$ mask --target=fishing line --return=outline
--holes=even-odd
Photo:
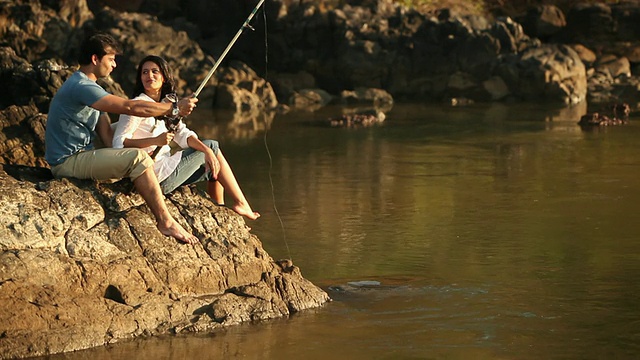
[[[276,203],[275,192],[272,174],[273,166],[273,161],[271,153],[268,144],[267,140],[267,136],[269,125],[265,117],[265,128],[263,140],[265,147],[269,160],[269,166],[268,175],[271,189],[271,193],[273,206],[274,211],[278,219],[280,224],[283,237],[283,241],[285,245],[289,259],[292,263],[293,261],[289,247],[286,237],[286,233],[283,221],[277,208]],[[267,23],[266,12],[264,8],[262,10],[264,22],[265,51],[265,73],[264,78],[266,82],[268,75],[268,52]]]
[[[265,0],[260,0],[235,35],[218,59],[193,95],[194,97],[198,97],[200,93],[204,88],[227,54],[233,46],[244,30],[248,28],[254,30],[250,23],[253,17],[262,6]],[[292,261],[291,253],[289,247],[286,237],[284,224],[276,205],[275,197],[275,193],[272,175],[273,164],[273,160],[269,149],[267,140],[268,126],[269,125],[265,117],[265,125],[264,142],[266,151],[269,158],[269,172],[268,172],[271,189],[273,207],[280,223],[283,235],[283,240],[290,260]],[[268,48],[266,11],[262,9],[264,21],[265,41],[265,74],[264,78],[267,82],[268,62]]]

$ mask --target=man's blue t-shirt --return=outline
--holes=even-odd
[[[103,88],[80,71],[76,71],[60,88],[51,101],[47,121],[45,137],[45,158],[51,166],[59,165],[68,157],[80,151],[93,149],[94,131],[101,112],[89,106],[109,94]]]

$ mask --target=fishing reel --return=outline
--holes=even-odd
[[[180,116],[177,110],[178,96],[174,93],[168,93],[165,97],[161,102],[169,102],[173,104],[174,110],[171,115],[164,115],[156,117],[156,121],[164,121],[166,127],[168,132],[172,133],[178,130],[179,123],[183,120],[183,116]],[[159,152],[164,146],[157,146],[151,155],[151,159],[155,159]]]
[[[157,119],[165,122],[165,126],[169,132],[175,132],[177,129],[180,122],[182,121],[183,117],[179,115],[175,116],[161,116]]]
[[[158,120],[166,122],[164,123],[169,132],[173,132],[177,130],[178,125],[183,118],[183,116],[180,116],[177,109],[178,97],[176,93],[168,93],[162,101],[163,102],[169,102],[173,104],[174,110],[171,115],[164,115],[157,117]]]

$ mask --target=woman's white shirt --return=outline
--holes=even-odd
[[[127,139],[134,139],[154,137],[168,131],[164,121],[157,120],[153,117],[142,117],[127,115],[120,115],[118,122],[115,124],[115,128],[112,146],[115,148],[124,148],[124,141]],[[167,178],[176,168],[182,156],[182,151],[177,151],[172,156],[170,146],[164,145],[155,158],[154,170],[159,182]],[[173,140],[183,149],[189,148],[187,140],[190,136],[198,137],[196,133],[186,127],[184,123],[180,122],[177,127]],[[143,92],[133,100],[155,101]],[[153,152],[156,146],[150,146],[142,149],[149,153]]]

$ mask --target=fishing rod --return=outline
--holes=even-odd
[[[255,29],[249,24],[252,19],[264,2],[266,0],[260,0],[258,3],[249,15],[231,41],[218,59],[214,64],[212,68],[193,95],[194,98],[197,98],[230,50],[246,28],[253,30]],[[178,123],[182,120],[183,116],[169,117],[165,117],[165,122],[167,125],[168,132],[173,132],[177,129]],[[157,155],[163,146],[157,146],[150,157],[154,160]],[[175,99],[177,103],[177,97]]]
[[[197,97],[205,86],[224,58],[231,48],[235,43],[245,29],[248,28],[254,30],[249,24],[252,19],[264,2],[264,0],[260,0],[256,6],[245,21],[229,44],[214,65],[196,91],[192,96]]]

